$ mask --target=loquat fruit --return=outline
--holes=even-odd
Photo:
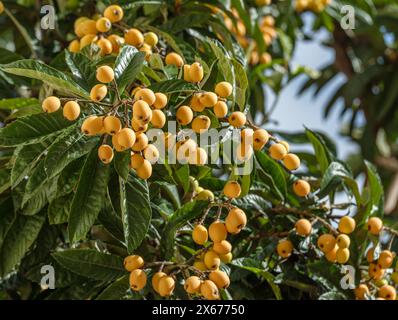
[[[378,296],[387,300],[396,300],[396,291],[394,287],[389,285],[385,285],[381,287],[378,292]]]
[[[184,283],[184,288],[187,293],[191,294],[195,294],[200,292],[200,287],[202,282],[199,277],[195,276],[191,276],[187,278]]]
[[[184,62],[181,56],[178,54],[174,52],[170,52],[172,53],[167,54],[165,58],[165,61],[166,65],[174,65],[179,68],[183,66],[184,64]]]
[[[212,92],[205,92],[200,95],[199,102],[206,107],[212,107],[217,103],[218,99],[216,94]]]
[[[135,142],[132,147],[131,147],[133,151],[138,152],[138,151],[142,151],[147,147],[149,142],[148,139],[147,135],[144,133],[138,133],[140,134],[136,134],[136,137]]]
[[[64,105],[63,110],[63,115],[67,120],[72,121],[76,120],[79,116],[81,111],[80,108],[79,104],[75,101],[69,101]]]
[[[231,125],[236,128],[240,128],[244,126],[246,123],[246,118],[245,114],[239,111],[235,111],[230,115],[228,120],[230,125]]]
[[[339,231],[343,233],[348,234],[352,233],[355,229],[356,225],[356,223],[354,219],[348,216],[345,216],[340,219],[338,227]]]
[[[205,149],[198,147],[189,154],[188,160],[189,164],[194,165],[202,166],[206,164],[207,162],[207,158],[208,156],[206,151],[205,150]]]
[[[206,271],[207,269],[207,268],[203,261],[198,261],[200,260],[196,261],[195,261],[193,265],[193,267],[194,267],[199,270],[202,271]]]
[[[204,73],[203,68],[201,64],[197,62],[196,62],[192,64],[189,69],[189,76],[190,82],[196,83],[200,82],[203,78],[204,77]]]
[[[191,78],[190,77],[190,70],[191,66],[187,64],[184,64],[183,67],[183,76],[184,80],[188,82],[192,82]]]
[[[166,95],[162,93],[158,92],[159,93],[155,93],[155,102],[153,103],[153,107],[156,109],[163,109],[167,104],[168,100]]]
[[[193,110],[197,112],[202,112],[205,108],[205,107],[202,103],[201,105],[200,99],[202,94],[200,93],[195,93],[192,97],[190,102],[190,106],[192,109]]]
[[[201,285],[200,290],[201,294],[205,299],[210,300],[218,300],[220,299],[219,292],[217,285],[212,281],[210,280],[205,280]]]
[[[135,99],[138,100],[142,100],[146,102],[149,106],[151,106],[155,103],[156,99],[156,97],[154,93],[151,89],[145,88],[137,90],[134,96]]]
[[[145,272],[143,270],[139,269],[134,269],[130,274],[129,280],[131,289],[135,291],[138,291],[142,290],[145,286],[147,281],[147,277]]]
[[[94,116],[90,116],[85,119],[81,127],[81,131],[85,134],[90,136],[98,134],[103,128],[103,119],[102,117],[98,117],[93,115]]]
[[[159,293],[159,283],[160,279],[166,276],[167,276],[167,274],[163,272],[159,271],[154,274],[152,278],[152,286],[154,290],[158,293]]]
[[[370,217],[368,221],[368,231],[373,235],[379,235],[383,228],[383,223],[381,219],[377,217]]]
[[[117,35],[113,34],[107,37],[107,39],[111,42],[112,46],[112,49],[113,53],[118,54],[120,51],[121,45],[123,45],[125,41],[124,38],[121,37]]]
[[[229,253],[228,253],[224,255],[218,255],[220,256],[220,260],[224,263],[227,264],[231,262],[233,258],[233,256],[231,252]]]
[[[176,113],[176,117],[177,121],[180,125],[186,125],[190,123],[192,121],[193,117],[193,113],[191,108],[187,106],[182,106],[180,107],[179,107]]]
[[[91,89],[90,93],[90,97],[92,101],[98,102],[103,100],[107,94],[107,89],[106,85],[102,84],[97,84]]]
[[[212,250],[218,254],[219,255],[225,255],[231,252],[232,250],[232,246],[227,240],[223,240],[219,242],[215,242],[213,245]]]
[[[218,83],[217,84],[215,88],[215,92],[218,96],[222,98],[226,98],[232,94],[232,89],[233,91],[232,85],[228,82],[223,81]]]
[[[336,260],[339,264],[343,264],[347,262],[348,261],[350,256],[350,252],[348,248],[338,248],[336,252]]]
[[[291,254],[293,250],[293,245],[291,241],[286,239],[280,241],[277,246],[277,252],[280,257],[284,258],[288,258]]]
[[[311,234],[312,226],[310,221],[306,219],[301,219],[296,222],[295,227],[297,234],[301,235],[302,236],[307,236]]]
[[[262,150],[264,146],[268,143],[269,139],[269,134],[266,130],[262,129],[258,129],[254,131],[253,136],[253,146],[256,151]]]
[[[358,300],[364,300],[366,299],[366,295],[369,295],[369,289],[367,285],[365,284],[360,284],[354,291],[355,295]]]
[[[117,140],[120,146],[125,147],[123,148],[127,149],[131,148],[134,144],[136,140],[136,136],[133,130],[129,128],[124,128],[119,131],[117,136]]]
[[[289,153],[285,155],[282,160],[285,167],[289,170],[297,170],[300,166],[300,159],[297,155],[292,153]]]
[[[102,55],[102,56],[111,54],[113,52],[113,48],[112,44],[108,39],[104,38],[103,38],[99,40],[98,40],[96,44],[100,49],[100,55]]]
[[[118,22],[122,20],[124,15],[123,9],[120,6],[116,5],[109,5],[104,11],[104,17],[108,18],[112,23]]]
[[[192,234],[192,238],[194,242],[200,245],[204,245],[207,242],[208,238],[208,232],[205,226],[198,224],[193,229]]]
[[[68,47],[68,50],[73,53],[76,53],[80,51],[80,41],[78,39],[74,39],[76,40],[71,41]]]
[[[336,241],[335,237],[331,234],[323,234],[318,238],[317,243],[319,249],[325,253],[327,253],[332,250],[335,246],[336,245]]]
[[[159,157],[159,152],[155,145],[151,144],[148,144],[146,148],[143,151],[144,158],[150,162],[152,164],[156,163],[158,161]]]
[[[163,296],[163,297],[172,295],[173,292],[175,287],[175,279],[170,276],[164,276],[160,278],[158,286],[158,291],[161,296]]]
[[[210,202],[214,201],[214,195],[212,191],[210,190],[204,190],[199,192],[195,198],[198,200],[204,201],[208,201]]]
[[[50,96],[50,97],[45,98],[42,103],[42,108],[44,112],[51,113],[58,111],[61,106],[61,102],[59,98],[54,96]]]
[[[387,250],[383,250],[380,254],[377,262],[380,268],[385,269],[390,268],[392,264],[394,259],[394,255],[391,251]]]
[[[222,222],[219,220],[217,220],[210,224],[209,229],[209,235],[210,239],[214,242],[221,242],[221,241],[226,239],[227,237],[227,232],[226,225]]]
[[[369,275],[372,279],[376,280],[378,280],[382,279],[385,273],[385,270],[381,268],[377,264],[373,263],[371,263],[369,264],[368,273]]]
[[[337,236],[336,241],[337,244],[339,248],[343,249],[345,248],[349,248],[350,244],[350,237],[345,234],[341,234]]]
[[[114,155],[112,147],[108,145],[104,144],[100,146],[98,150],[98,156],[101,161],[105,164],[109,164],[113,159]]]
[[[211,270],[215,270],[219,268],[221,261],[218,255],[213,251],[210,250],[206,252],[204,256],[204,263],[207,269]]]
[[[104,83],[109,83],[114,80],[114,70],[110,67],[105,65],[98,68],[97,67],[96,74],[96,79],[101,82]]]
[[[211,124],[211,122],[210,118],[204,115],[199,115],[193,119],[191,126],[193,131],[197,133],[202,133],[208,130]]]
[[[136,173],[138,177],[144,180],[147,180],[152,174],[152,167],[151,163],[147,160],[145,158],[142,165],[136,169]]]
[[[218,101],[214,106],[213,111],[217,118],[223,118],[227,115],[228,111],[228,107],[226,103],[223,101]]]
[[[96,27],[97,31],[104,33],[109,31],[111,29],[112,25],[111,21],[107,18],[106,17],[102,17],[96,21]]]
[[[146,32],[144,36],[144,42],[150,46],[153,47],[157,45],[158,41],[158,36],[153,32]]]
[[[272,144],[269,149],[269,153],[272,158],[276,160],[282,160],[287,154],[287,152],[285,146],[280,143],[274,143],[276,144]]]
[[[85,47],[92,44],[93,43],[97,41],[98,37],[94,34],[90,34],[83,36],[80,40],[80,50],[81,50]]]
[[[227,274],[224,272],[220,270],[214,270],[210,272],[209,276],[209,280],[213,281],[219,289],[224,289],[228,288],[230,284],[230,280]]]
[[[296,195],[301,197],[305,197],[310,193],[311,189],[310,185],[307,181],[299,179],[300,180],[296,180],[293,185],[293,190]]]
[[[138,47],[142,46],[144,42],[144,38],[143,34],[139,30],[135,28],[131,28],[126,31],[124,35],[124,39],[126,44]]]
[[[231,199],[239,197],[239,196],[241,193],[241,188],[240,184],[236,181],[228,181],[225,185],[223,189],[223,192],[225,196]]]
[[[166,123],[166,115],[162,112],[164,111],[160,110],[157,109],[152,111],[152,115],[151,122],[152,126],[156,128],[163,128]]]
[[[124,268],[129,272],[133,271],[133,270],[142,268],[144,264],[144,261],[142,257],[138,255],[129,255],[131,256],[127,256],[124,260]]]
[[[131,155],[130,160],[130,167],[133,169],[137,169],[141,166],[143,165],[145,159],[144,158],[141,154],[137,153],[135,153]]]
[[[147,102],[143,100],[137,100],[133,105],[133,118],[142,122],[147,123],[151,120],[152,115],[152,111]]]
[[[115,135],[117,133],[122,129],[122,125],[120,120],[118,117],[114,116],[106,116],[104,119],[103,124],[105,132],[111,135]]]
[[[235,234],[239,233],[246,225],[247,221],[247,219],[246,215],[244,211],[238,208],[234,208],[229,211],[229,212],[225,220],[226,230],[227,228],[228,233]]]
[[[325,252],[325,257],[329,262],[334,263],[336,262],[337,258],[337,251],[339,248],[336,244],[335,247],[330,251],[326,253]]]

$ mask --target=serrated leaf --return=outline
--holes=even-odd
[[[119,300],[123,299],[126,295],[130,287],[129,282],[129,277],[130,276],[126,275],[111,284],[107,287],[105,289],[96,299],[97,300]]]
[[[60,224],[68,222],[70,209],[73,198],[73,194],[67,194],[54,200],[49,204],[47,213],[48,217],[48,220],[50,224]]]
[[[128,177],[130,170],[130,151],[127,151],[123,152],[116,152],[114,159],[114,165],[115,169],[119,176],[123,178],[125,181],[129,178]]]

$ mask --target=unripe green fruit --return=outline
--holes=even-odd
[[[283,145],[279,143],[274,143],[276,144],[271,145],[269,149],[269,153],[272,158],[276,160],[282,160],[287,154],[286,148]]]
[[[228,111],[228,107],[226,103],[223,101],[218,101],[215,105],[213,109],[214,113],[215,114],[217,118],[223,118],[227,115]]]
[[[219,257],[215,252],[211,251],[207,251],[204,256],[204,263],[209,270],[215,270],[219,268],[221,261]]]
[[[112,25],[111,21],[107,18],[106,17],[102,17],[96,21],[96,29],[100,32],[104,33],[109,31],[111,29]]]
[[[208,190],[204,190],[199,192],[195,198],[198,200],[204,201],[208,201],[210,202],[214,201],[214,195],[212,191]]]
[[[90,34],[83,36],[80,40],[80,50],[81,50],[85,47],[89,45],[90,45],[96,41],[97,41],[98,37],[94,34]]]
[[[152,111],[152,115],[151,122],[153,127],[158,128],[163,128],[166,122],[166,116],[161,110],[157,110],[157,109]]]
[[[236,181],[228,181],[225,185],[223,189],[223,191],[224,195],[231,199],[238,198],[241,193],[241,188],[240,184]]]
[[[368,221],[368,232],[374,235],[379,235],[383,228],[383,223],[381,219],[377,217],[370,217]]]
[[[101,161],[105,164],[109,164],[113,159],[114,155],[112,147],[108,145],[101,145],[98,150],[98,156]]]
[[[383,298],[387,300],[395,300],[396,298],[396,292],[395,288],[389,285],[385,285],[380,288],[378,293],[379,297]]]
[[[193,119],[191,126],[192,130],[197,133],[202,133],[206,131],[207,131],[211,124],[211,122],[210,118],[204,115],[200,115]]]
[[[394,258],[395,255],[390,251],[388,250],[383,250],[380,254],[378,260],[378,265],[383,269],[385,269],[390,268],[393,262]]]
[[[319,249],[325,253],[327,253],[332,250],[335,246],[336,245],[336,241],[335,237],[331,234],[323,234],[318,238],[317,243]]]
[[[356,223],[354,219],[348,216],[345,216],[340,219],[338,227],[339,231],[343,233],[348,234],[352,233],[355,229],[356,225]]]
[[[51,113],[58,111],[61,106],[61,102],[60,99],[54,96],[50,96],[43,100],[42,104],[42,108],[44,112]]]
[[[102,84],[97,84],[92,88],[90,92],[90,96],[91,100],[96,101],[94,102],[99,102],[103,100],[107,94],[107,89],[106,85]]]
[[[209,280],[205,280],[202,284],[200,290],[203,297],[208,300],[220,300],[219,291],[216,285],[213,281]]]
[[[231,252],[232,248],[232,246],[227,240],[223,240],[220,242],[215,242],[213,245],[213,251],[220,255],[225,255]]]
[[[158,161],[159,157],[159,152],[155,145],[151,144],[149,144],[144,150],[143,152],[144,158],[150,162],[152,164],[156,163]]]
[[[170,276],[165,276],[161,278],[160,278],[158,287],[159,291],[159,294],[163,297],[172,295],[173,292],[175,287],[175,280]]]
[[[96,79],[101,82],[104,83],[109,83],[114,80],[114,70],[110,67],[105,65],[98,68],[97,67],[96,74]]]
[[[147,180],[152,174],[152,167],[151,163],[147,160],[144,160],[142,165],[136,169],[137,176],[142,179],[145,180]]]
[[[122,128],[122,126],[121,122],[119,118],[115,116],[107,116],[104,118],[103,125],[105,130],[107,134],[113,135],[117,134]]]
[[[155,99],[156,97],[154,104],[153,102],[153,107],[156,109],[162,109],[166,106],[168,101],[167,100],[167,96],[165,94],[158,92],[159,93],[155,93]]]
[[[145,88],[144,89],[140,89],[135,93],[134,98],[137,100],[142,100],[146,102],[149,106],[151,106],[155,103],[156,99],[156,97],[153,91],[149,89]]]
[[[130,167],[133,169],[138,169],[143,163],[145,159],[144,158],[141,154],[137,153],[134,153],[130,158]]]
[[[129,280],[131,289],[135,291],[138,291],[142,290],[145,286],[147,281],[147,277],[145,272],[143,270],[139,269],[134,269],[130,274]]]
[[[289,170],[297,170],[300,166],[300,158],[296,155],[292,153],[289,153],[283,157],[283,163],[285,167]]]
[[[336,261],[340,264],[344,264],[348,261],[350,256],[350,252],[348,248],[339,248],[336,253]]]
[[[108,55],[112,53],[113,49],[112,43],[107,39],[105,38],[101,38],[103,39],[98,40],[97,45],[100,49],[100,54],[101,56]]]
[[[224,272],[220,270],[213,270],[215,271],[211,271],[209,275],[209,279],[214,282],[219,289],[224,289],[228,288],[230,284],[230,280],[227,274]]]
[[[149,142],[148,139],[148,138],[145,133],[141,133],[136,135],[136,139],[135,142],[132,147],[131,147],[133,151],[137,152],[142,151],[147,147]]]
[[[194,242],[200,245],[204,245],[207,242],[208,238],[208,232],[205,226],[201,225],[196,225],[193,230],[192,234],[192,238]]]
[[[200,103],[206,107],[212,107],[217,103],[218,99],[217,95],[215,93],[211,92],[206,92],[202,94],[201,93],[200,99]]]
[[[118,22],[122,20],[123,18],[124,13],[122,8],[120,6],[116,5],[110,5],[112,6],[108,6],[104,11],[104,17],[108,18],[112,23]]]
[[[82,125],[81,130],[84,134],[92,136],[93,135],[95,135],[102,131],[103,127],[103,118],[101,117],[93,116],[89,116],[89,117],[85,119]]]
[[[125,147],[123,148],[127,149],[131,148],[134,144],[136,140],[136,136],[133,130],[129,128],[124,128],[118,132],[118,138],[117,140],[120,146]]]
[[[310,193],[311,189],[310,185],[307,181],[303,180],[298,180],[294,182],[293,186],[293,190],[295,194],[301,197],[305,197],[306,196]]]
[[[246,123],[246,118],[245,114],[239,111],[235,111],[230,115],[229,120],[230,125],[231,125],[236,128],[240,128],[244,126]]]
[[[71,41],[68,47],[68,50],[73,53],[76,53],[80,51],[80,41],[76,39],[72,41]]]
[[[189,164],[194,165],[202,166],[206,164],[207,162],[207,152],[202,148],[199,147],[194,150],[194,151],[190,153],[188,160]]]
[[[128,29],[124,36],[125,42],[126,44],[131,45],[136,47],[140,47],[144,42],[144,38],[143,34],[139,30],[135,28]]]
[[[183,66],[184,62],[181,56],[178,54],[174,52],[170,52],[172,53],[167,54],[165,58],[166,65],[174,65],[179,68]]]
[[[240,232],[246,225],[247,221],[247,219],[246,215],[244,211],[238,208],[234,208],[229,211],[229,212],[225,220],[225,223],[227,231],[232,234],[236,234]]]
[[[224,223],[218,220],[215,220],[209,227],[209,235],[210,239],[214,242],[221,242],[221,241],[226,239],[227,237],[227,231],[226,227]]]
[[[63,115],[67,120],[72,121],[76,120],[79,117],[80,113],[80,108],[79,104],[75,101],[69,101],[64,105],[63,110]]]
[[[152,286],[154,290],[158,293],[159,293],[159,283],[160,279],[166,276],[167,276],[167,274],[163,272],[158,272],[154,274],[152,278]]]
[[[138,255],[129,255],[131,256],[127,256],[124,260],[124,268],[129,272],[133,271],[133,270],[142,268],[144,264],[144,261],[142,257]]]
[[[153,32],[149,32],[144,35],[144,42],[150,46],[153,47],[157,45],[158,41],[158,36]]]
[[[190,294],[195,294],[200,292],[200,287],[202,282],[199,277],[195,276],[191,276],[185,280],[184,287],[185,291]]]
[[[190,82],[196,83],[200,82],[203,78],[204,77],[204,73],[203,68],[200,63],[196,62],[192,64],[189,69],[189,76]]]
[[[288,258],[291,254],[293,250],[293,245],[290,240],[283,240],[279,242],[277,246],[277,252],[280,257],[284,258]]]
[[[192,121],[193,117],[193,113],[191,108],[187,106],[182,106],[180,107],[179,107],[176,113],[176,117],[177,121],[180,125],[186,125],[190,123]]]
[[[233,257],[232,253],[228,253],[224,255],[219,255],[222,262],[226,264],[230,263],[232,261]]]
[[[306,219],[301,219],[296,222],[295,227],[297,234],[301,235],[302,236],[307,236],[311,234],[312,226],[310,221]]]
[[[152,111],[147,102],[143,100],[138,100],[140,101],[136,101],[133,106],[133,118],[140,121],[147,123],[151,120],[152,115]]]
[[[349,248],[350,244],[350,239],[347,235],[343,234],[340,234],[336,239],[336,243],[340,249]]]
[[[233,91],[232,85],[228,82],[220,82],[216,85],[215,90],[215,92],[218,96],[222,98],[226,98],[232,94],[232,89]]]
[[[362,300],[366,299],[366,295],[369,295],[369,289],[367,285],[365,284],[360,284],[354,291],[355,295],[358,300]]]

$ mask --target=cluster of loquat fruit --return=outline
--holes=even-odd
[[[302,12],[307,10],[312,11],[318,13],[323,11],[332,1],[333,0],[296,0],[295,4],[295,8],[297,12]]]

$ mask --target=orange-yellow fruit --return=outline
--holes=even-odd
[[[163,297],[172,295],[173,292],[175,287],[175,280],[170,276],[164,276],[160,278],[158,286],[158,291],[161,296],[163,296]]]
[[[367,261],[370,263],[374,261],[375,260],[374,257],[374,248],[370,248],[367,252],[366,257],[367,257]]]
[[[114,72],[112,68],[108,66],[105,65],[98,68],[97,67],[96,74],[96,79],[101,82],[104,83],[109,83],[114,80]]]
[[[136,169],[136,173],[138,177],[144,180],[148,179],[152,174],[152,167],[151,163],[148,160],[144,160],[142,165]]]
[[[199,192],[195,198],[198,200],[204,201],[208,201],[210,202],[214,201],[214,195],[212,191],[208,190],[204,190],[200,192]]]
[[[346,263],[349,259],[350,255],[350,252],[348,248],[339,248],[336,252],[336,261],[341,264],[342,264]]]
[[[226,225],[222,222],[218,220],[216,221],[214,221],[209,227],[209,235],[210,239],[214,242],[221,242],[221,241],[226,239],[227,237],[227,232]]]
[[[118,134],[116,134],[112,136],[112,144],[114,149],[118,152],[122,152],[127,149],[126,148],[121,146],[118,142]]]
[[[202,133],[208,130],[211,124],[211,122],[210,118],[204,115],[200,115],[193,119],[191,126],[193,131],[197,133]]]
[[[246,215],[244,211],[238,208],[234,208],[229,211],[229,212],[225,220],[225,223],[227,231],[232,234],[236,234],[240,232],[246,225],[247,221],[247,219]]]
[[[223,191],[224,195],[231,199],[239,197],[239,196],[241,193],[241,188],[240,184],[236,181],[228,181],[225,185],[223,189]]]
[[[209,275],[209,279],[214,282],[219,289],[224,289],[228,288],[230,284],[230,280],[227,274],[224,272],[220,270],[213,270],[215,271],[211,271]]]
[[[207,251],[204,256],[204,263],[209,270],[215,270],[219,268],[221,261],[219,257],[215,252],[210,250],[211,251]]]
[[[157,110],[157,109],[152,111],[152,115],[151,122],[152,126],[156,128],[163,128],[166,122],[166,116],[161,110]]]
[[[138,151],[142,151],[147,147],[149,142],[148,139],[148,138],[145,133],[139,133],[141,134],[137,134],[136,137],[135,142],[132,147],[131,147],[133,151],[138,152]]]
[[[88,35],[96,35],[98,31],[97,30],[96,25],[96,21],[90,19],[86,19],[86,20],[78,24],[76,31],[77,35],[80,37],[82,37]]]
[[[152,278],[152,286],[155,291],[159,293],[159,282],[161,278],[167,276],[167,274],[159,271],[154,274]]]
[[[125,34],[124,35],[125,43],[136,47],[140,47],[144,42],[144,38],[143,34],[139,30],[135,28],[130,28],[132,29],[127,30]]]
[[[289,170],[297,170],[300,166],[300,159],[297,155],[292,153],[287,153],[283,158],[283,163],[285,167]]]
[[[197,148],[197,143],[193,140],[188,137],[184,140],[179,140],[175,145],[175,153],[177,157],[177,160],[181,163],[186,163]]]
[[[226,264],[230,263],[232,261],[233,257],[232,253],[228,253],[224,255],[219,255],[222,262]]]
[[[312,226],[310,221],[306,219],[301,219],[296,222],[295,227],[297,234],[301,235],[302,236],[307,236],[311,234]]]
[[[106,132],[107,133],[111,135],[115,135],[117,133],[122,129],[122,125],[120,120],[118,117],[114,116],[107,116],[104,118],[103,125]]]
[[[226,98],[232,94],[232,89],[233,91],[232,85],[228,82],[220,82],[216,85],[215,90],[215,92],[218,96],[222,98]]]
[[[144,261],[142,257],[138,255],[129,255],[131,256],[127,256],[124,260],[124,266],[126,270],[130,272],[136,269],[139,269],[143,267],[144,263]]]
[[[104,17],[108,18],[112,23],[118,22],[122,20],[124,15],[123,9],[120,6],[116,5],[110,5],[112,6],[108,6],[104,11]]]
[[[269,153],[272,158],[276,160],[281,160],[287,155],[287,151],[285,147],[285,146],[280,143],[276,143],[272,145],[271,145],[269,149]]]
[[[230,115],[228,120],[229,120],[230,125],[231,125],[236,128],[240,128],[244,126],[245,125],[247,120],[245,114],[239,111],[235,111]]]
[[[123,45],[125,41],[124,38],[121,37],[117,35],[113,34],[107,37],[107,39],[111,42],[112,46],[113,53],[114,53],[118,54],[120,51],[121,45]]]
[[[253,137],[254,133],[253,129],[249,128],[246,128],[241,130],[240,135],[241,139],[240,139],[242,144],[251,145],[252,145],[253,141]]]
[[[96,44],[100,49],[100,55],[102,55],[102,56],[111,54],[113,52],[113,48],[112,44],[108,39],[104,38],[103,38],[99,40],[98,40]]]
[[[130,167],[133,169],[138,169],[143,164],[145,159],[144,158],[141,154],[137,153],[134,153],[130,158]]]
[[[365,284],[360,284],[354,291],[355,295],[358,300],[364,300],[366,299],[366,295],[369,295],[369,289],[367,285]]]
[[[374,235],[379,235],[383,228],[383,223],[381,219],[377,217],[370,217],[368,221],[368,232]]]
[[[81,50],[85,47],[97,41],[98,37],[94,34],[90,34],[83,36],[80,40],[80,50]]]
[[[145,286],[147,281],[147,277],[145,272],[143,270],[139,269],[134,269],[130,274],[129,280],[131,289],[135,291],[138,291],[142,290]]]
[[[106,17],[102,17],[96,21],[96,29],[100,32],[107,32],[111,29],[112,25],[111,21],[107,18]]]
[[[214,113],[215,114],[217,118],[223,118],[227,115],[228,111],[228,107],[226,103],[223,101],[218,101],[215,105],[213,109]]]
[[[61,102],[60,99],[54,96],[50,96],[43,100],[42,104],[42,108],[44,112],[51,113],[58,111],[61,106]]]
[[[112,147],[104,144],[105,145],[101,145],[98,150],[98,156],[101,161],[105,164],[109,164],[113,159],[114,155]]]
[[[152,111],[147,102],[143,100],[139,100],[135,102],[133,106],[133,118],[140,121],[147,123],[151,120],[152,115]]]
[[[85,119],[82,125],[81,130],[84,134],[92,136],[98,134],[103,128],[103,118],[101,117],[93,116],[89,116],[89,117]]]
[[[220,298],[219,291],[217,286],[213,281],[209,280],[205,280],[202,284],[200,288],[201,295],[206,299],[209,300],[219,300]]]
[[[186,279],[184,284],[184,288],[187,293],[192,294],[199,293],[200,291],[200,287],[202,282],[199,277],[195,276],[191,276]]]
[[[301,197],[305,197],[306,196],[310,193],[311,189],[310,185],[307,181],[299,179],[300,180],[295,181],[293,185],[293,190],[295,194]]]
[[[204,73],[203,68],[201,64],[197,62],[196,62],[192,64],[189,69],[189,76],[190,82],[196,83],[200,82],[203,78],[204,77]]]
[[[149,106],[151,106],[155,103],[156,99],[156,97],[153,91],[149,89],[145,88],[144,89],[140,89],[135,93],[134,98],[137,100],[142,100],[146,102]]]
[[[319,249],[325,253],[327,253],[334,249],[335,245],[336,245],[336,241],[335,237],[331,234],[323,234],[318,238],[317,243]]]
[[[392,264],[394,259],[394,255],[391,251],[387,250],[383,250],[380,254],[378,260],[378,264],[382,269],[386,269],[391,267]]]
[[[75,101],[69,101],[64,105],[63,110],[63,115],[67,120],[72,121],[76,120],[79,117],[80,113],[80,108],[79,104]]]
[[[156,109],[162,109],[166,106],[168,101],[167,100],[167,96],[165,94],[158,92],[159,93],[155,93],[155,102],[153,103],[153,107]]]
[[[146,61],[149,61],[152,54],[152,50],[150,46],[148,44],[144,43],[139,49],[139,51],[143,52],[145,53],[145,57]]]
[[[349,234],[353,232],[355,230],[356,224],[355,220],[352,218],[348,216],[345,216],[341,218],[339,222],[338,228],[341,233]]]
[[[379,280],[382,279],[385,273],[385,270],[381,268],[376,264],[374,263],[370,263],[369,265],[368,272],[369,276],[373,279],[375,280]]]
[[[202,93],[195,93],[192,97],[190,103],[190,107],[196,112],[202,112],[205,108],[206,107],[202,104],[201,104],[200,100]]]
[[[214,252],[215,252],[219,255],[225,255],[231,252],[232,248],[232,246],[227,240],[223,240],[220,242],[215,242],[212,247]]]
[[[263,64],[268,64],[272,62],[272,57],[269,53],[265,52],[260,56],[260,63]]]
[[[206,151],[205,150],[205,149],[199,147],[194,150],[194,151],[190,153],[188,160],[189,164],[194,165],[202,166],[206,164],[207,162],[207,158],[208,156]]]
[[[71,41],[68,47],[68,50],[73,53],[76,53],[80,51],[80,41],[78,39],[74,39],[76,40]]]
[[[194,227],[192,234],[192,238],[194,242],[200,245],[204,245],[207,242],[208,238],[208,232],[205,226],[199,224]]]
[[[143,122],[144,121],[137,120],[133,118],[131,122],[131,126],[136,133],[136,135],[143,132],[146,132],[148,128],[148,124]],[[151,120],[152,122],[152,119]]]
[[[339,234],[336,239],[336,243],[338,246],[338,247],[342,249],[347,248],[350,246],[350,238],[345,234]]]
[[[385,285],[381,287],[378,292],[378,296],[387,300],[396,300],[396,291],[394,287],[389,285]]]
[[[183,77],[185,81],[190,82],[191,82],[190,74],[189,70],[190,71],[191,66],[187,64],[184,64],[183,69]]]
[[[180,107],[179,107],[176,113],[176,118],[178,123],[182,125],[186,125],[190,123],[192,121],[193,117],[193,113],[191,108],[187,106],[182,106]]]
[[[153,32],[149,32],[144,35],[144,42],[150,46],[153,47],[157,45],[158,41],[158,36]]]
[[[124,147],[126,149],[131,148],[134,144],[136,140],[136,136],[133,130],[129,128],[124,128],[118,132],[118,138],[117,140],[120,146]]]
[[[277,252],[280,257],[284,258],[288,258],[291,254],[293,250],[293,245],[290,240],[282,240],[278,243],[277,248]]]
[[[268,143],[269,139],[269,134],[266,130],[262,129],[258,129],[254,131],[253,136],[253,146],[256,151],[262,150],[264,146]]]
[[[145,159],[147,160],[152,164],[156,163],[158,161],[159,157],[159,151],[154,144],[150,144],[144,149],[143,154]]]
[[[193,265],[195,268],[201,271],[206,271],[207,269],[207,268],[203,261],[195,261]]]
[[[199,99],[200,103],[206,107],[212,107],[217,103],[218,99],[216,94],[212,92],[206,92],[201,94]]]
[[[183,66],[184,62],[181,56],[178,54],[174,52],[170,52],[172,53],[167,54],[165,58],[165,61],[167,65],[174,65],[178,67],[179,68]]]
[[[335,263],[337,259],[337,251],[339,248],[336,244],[335,247],[330,251],[325,254],[325,258],[330,262]]]
[[[106,85],[102,84],[97,84],[91,89],[90,93],[90,97],[92,101],[98,102],[103,100],[107,94],[107,89]]]
[[[87,17],[79,17],[79,18],[75,20],[74,25],[74,31],[76,35],[80,38],[84,36],[83,30],[85,29],[80,26],[82,22],[89,20],[89,18]]]

